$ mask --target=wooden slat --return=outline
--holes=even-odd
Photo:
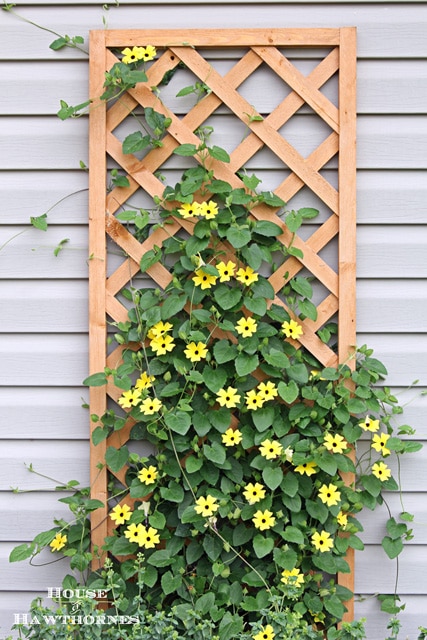
[[[137,46],[148,42],[154,46],[159,47],[189,46],[222,48],[227,47],[252,46],[255,42],[259,45],[276,46],[295,46],[302,45],[306,47],[321,46],[331,46],[339,44],[339,29],[326,28],[320,29],[314,29],[199,29],[177,30],[173,29],[151,30],[107,30],[106,35],[106,47],[114,47]]]
[[[89,274],[89,337],[91,346],[89,353],[89,373],[92,374],[104,370],[106,359],[106,343],[105,286],[107,259],[104,224],[105,218],[105,194],[106,154],[105,150],[106,112],[105,102],[98,101],[91,112],[89,148],[89,162],[91,169],[89,177],[89,241],[90,251]],[[92,542],[95,547],[102,548],[102,542],[107,536],[106,520],[107,516],[107,480],[105,464],[106,441],[102,441],[97,446],[91,445],[90,472],[90,483],[92,492],[105,506],[93,512],[91,522],[94,535]],[[98,31],[91,34],[90,51],[90,95],[98,96],[102,95],[105,64],[105,33]],[[105,392],[102,387],[90,387],[90,400],[91,414],[104,415],[107,406]],[[90,424],[91,434],[97,425],[91,421]],[[98,568],[98,562],[94,561],[94,568]]]
[[[338,351],[339,363],[347,362],[351,369],[355,370],[355,361],[353,357],[356,346],[356,237],[355,233],[356,225],[356,30],[352,28],[342,28],[341,35],[339,82],[340,125],[339,148],[339,211],[338,260],[339,294]],[[338,583],[354,592],[354,576],[355,558],[354,549],[349,548],[345,557],[352,572],[338,575]],[[345,621],[354,619],[354,598],[346,603],[347,611],[343,619]],[[354,483],[354,474],[343,474],[345,482],[350,485]],[[350,456],[355,462],[355,451]]]

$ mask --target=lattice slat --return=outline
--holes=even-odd
[[[280,178],[273,191],[292,206],[292,200],[303,188],[323,203],[322,220],[305,236],[293,236],[280,217],[280,212],[263,205],[256,206],[251,213],[254,219],[274,221],[283,231],[277,240],[301,250],[303,258],[287,257],[268,278],[276,293],[275,304],[286,306],[279,294],[285,283],[303,270],[310,273],[325,293],[317,305],[318,320],[303,320],[304,333],[295,347],[305,346],[324,366],[335,366],[347,360],[355,341],[355,74],[356,48],[354,28],[339,29],[153,30],[116,30],[94,31],[91,35],[91,97],[102,94],[104,73],[119,61],[118,53],[125,47],[151,43],[159,53],[147,70],[148,81],[126,92],[110,106],[95,98],[90,118],[90,373],[101,371],[105,366],[116,367],[121,360],[122,347],[116,346],[107,357],[107,321],[127,322],[127,310],[118,295],[139,272],[139,262],[146,251],[162,244],[167,237],[177,234],[191,235],[194,224],[191,220],[174,219],[165,228],[157,227],[141,244],[115,216],[130,198],[140,193],[151,199],[162,194],[164,185],[156,175],[173,155],[174,149],[184,143],[201,144],[196,130],[226,110],[248,134],[230,150],[230,165],[211,159],[214,176],[238,188],[245,186],[237,174],[249,163],[257,164],[257,154],[268,148]],[[134,110],[151,107],[172,120],[160,146],[147,151],[142,159],[123,153],[120,130]],[[183,114],[175,114],[152,90],[168,72],[178,73],[181,65],[199,81],[209,85],[210,93]],[[275,78],[274,83],[286,86],[286,96],[268,112],[262,111],[262,119],[249,117],[260,113],[243,95],[245,83],[265,69]],[[308,111],[320,120],[322,129],[328,129],[327,137],[304,157],[280,130]],[[107,446],[120,447],[128,441],[134,421],[129,417],[124,428],[99,445],[91,447],[91,478],[94,497],[106,501],[109,469],[102,465]],[[91,414],[103,415],[108,402],[116,403],[122,392],[111,384],[91,389]],[[93,520],[93,543],[99,546],[114,529],[106,509],[95,512]],[[114,188],[106,195],[107,161],[116,163],[128,175],[129,187]],[[311,47],[316,53],[316,66],[305,76],[291,60],[291,52]],[[338,353],[321,341],[316,332],[338,315]],[[209,51],[218,50],[234,53],[233,67],[222,75],[209,57]],[[164,289],[172,277],[166,266],[157,263],[146,272],[154,284]],[[336,76],[338,80],[336,103],[327,98],[323,90],[325,84]],[[106,238],[122,256],[121,262],[114,258],[114,270],[110,272]],[[125,467],[112,475],[125,486]],[[353,576],[340,576],[340,582],[351,589]],[[224,242],[224,254],[233,258],[233,248]],[[337,259],[327,254],[337,245]],[[337,173],[337,185],[327,178]],[[348,619],[354,614],[350,603]]]

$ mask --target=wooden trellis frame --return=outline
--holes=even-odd
[[[127,312],[116,296],[138,271],[141,257],[147,251],[181,229],[191,234],[192,226],[185,220],[175,220],[166,230],[158,228],[141,245],[113,215],[140,188],[151,196],[161,195],[165,186],[154,176],[180,143],[200,143],[194,132],[221,105],[226,105],[251,131],[232,152],[229,166],[214,162],[215,177],[225,180],[235,187],[243,186],[236,174],[259,149],[267,146],[291,172],[274,191],[287,203],[304,185],[317,195],[331,213],[308,239],[295,238],[293,244],[303,252],[303,258],[289,257],[269,279],[276,292],[283,288],[285,272],[290,279],[304,267],[327,289],[328,294],[318,306],[318,321],[305,320],[301,342],[324,366],[335,366],[347,360],[355,344],[355,237],[356,215],[355,177],[356,103],[356,29],[348,27],[335,29],[157,30],[105,30],[92,32],[90,46],[90,96],[102,95],[105,73],[118,59],[114,53],[126,47],[150,44],[156,47],[159,55],[147,71],[148,81],[125,93],[110,107],[96,98],[90,111],[90,201],[89,205],[90,351],[90,374],[116,363],[120,355],[120,347],[107,356],[107,320],[127,321]],[[121,144],[113,131],[139,105],[153,108],[173,119],[161,146],[152,150],[142,159],[123,154]],[[210,93],[180,119],[163,105],[150,89],[181,62],[203,83],[208,76]],[[261,121],[247,118],[254,108],[238,93],[238,88],[263,63],[290,87],[291,92]],[[305,104],[329,126],[331,133],[308,157],[304,157],[277,131]],[[133,424],[130,419],[124,429],[96,446],[91,445],[91,477],[92,495],[107,504],[107,468],[103,466],[107,446],[123,446]],[[286,58],[286,50],[308,49],[327,51],[315,68],[306,77]],[[244,51],[233,68],[222,77],[203,56],[202,52],[214,49]],[[90,413],[100,415],[106,411],[108,397],[116,402],[122,391],[110,385],[90,389]],[[106,197],[107,158],[113,159],[126,173],[131,186],[112,190]],[[92,514],[93,543],[100,546],[112,530],[107,507]],[[334,352],[318,338],[316,331],[337,313],[338,317],[338,353]],[[281,242],[289,244],[291,234],[270,207],[258,206],[251,211],[255,218],[272,220],[283,228]],[[110,274],[107,269],[107,238],[123,251],[123,262]],[[337,269],[332,267],[318,254],[333,238],[338,238]],[[336,73],[338,77],[338,106],[334,105],[319,89]],[[172,276],[159,262],[147,271],[156,284],[164,288]],[[321,170],[332,158],[337,159],[338,189],[331,185],[321,174]],[[351,549],[347,558],[352,570],[350,575],[339,575],[339,582],[353,590],[354,560]],[[115,476],[124,483],[125,468]],[[348,619],[353,618],[353,604],[349,603]]]

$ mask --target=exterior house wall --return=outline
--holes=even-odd
[[[3,87],[0,105],[0,497],[0,638],[7,636],[15,613],[27,611],[30,599],[61,583],[65,565],[59,562],[34,568],[25,563],[8,564],[10,549],[52,525],[52,518],[67,513],[50,488],[74,478],[88,485],[88,414],[82,406],[88,391],[80,385],[87,374],[87,174],[79,168],[79,161],[87,162],[87,119],[62,122],[56,117],[60,97],[72,105],[86,100],[88,67],[85,55],[67,48],[55,53],[48,46],[55,36],[4,12],[0,13],[0,56]],[[87,0],[28,0],[15,8],[19,14],[56,32],[87,37],[89,29],[112,28],[198,28],[327,27],[356,26],[358,30],[358,257],[357,312],[358,344],[369,344],[389,369],[388,383],[407,405],[403,420],[417,429],[418,438],[427,441],[426,402],[417,391],[404,391],[416,378],[427,387],[426,279],[427,275],[427,81],[427,6],[425,2],[313,1],[259,3],[255,1],[188,2],[159,0],[152,4],[126,0],[104,12],[101,5]],[[427,560],[427,448],[401,464],[405,509],[415,514],[414,536],[400,558],[398,591],[407,604],[402,616],[402,637],[416,640],[418,625],[426,626],[427,576],[422,570]],[[357,617],[367,616],[368,640],[384,640],[388,615],[380,613],[373,594],[392,590],[397,566],[387,559],[379,543],[388,514],[385,510],[364,514],[366,552],[356,556]],[[49,212],[46,233],[29,226],[29,216],[38,216],[72,192],[70,196]],[[401,511],[398,495],[390,495],[389,504],[397,512]],[[27,470],[30,462],[36,471],[55,479],[54,483]],[[54,248],[66,237],[70,240],[55,258]],[[32,492],[13,493],[11,486]],[[37,563],[52,560],[48,552]]]

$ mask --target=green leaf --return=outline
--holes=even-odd
[[[168,487],[160,487],[160,493],[163,498],[168,501],[176,503],[181,503],[184,498],[184,491],[182,486],[173,481],[170,481]]]
[[[122,150],[124,154],[133,154],[142,150],[149,146],[152,140],[151,136],[147,134],[143,136],[141,132],[138,131],[128,135],[124,140],[122,146]]]
[[[57,51],[65,47],[69,44],[70,40],[71,39],[67,36],[63,37],[61,37],[57,39],[50,43],[49,48],[53,49],[51,50]]]
[[[212,180],[209,185],[209,190],[212,194],[223,193],[229,193],[232,189],[231,185],[227,182],[222,180]]]
[[[92,442],[95,446],[97,445],[108,437],[109,431],[107,428],[104,428],[100,426],[96,427],[92,433]]]
[[[9,562],[15,562],[25,560],[32,556],[34,552],[35,547],[34,543],[23,543],[14,548],[11,552],[9,556]]]
[[[220,307],[224,310],[228,310],[233,308],[240,302],[242,297],[242,293],[240,289],[236,287],[231,289],[223,284],[221,284],[214,290],[214,296],[215,300]]]
[[[162,253],[158,246],[154,248],[149,250],[145,253],[141,259],[140,264],[140,269],[143,273],[155,264],[161,260]]]
[[[269,353],[264,354],[265,359],[268,364],[279,369],[287,369],[290,364],[289,357],[283,352],[276,349],[272,348]]]
[[[357,398],[350,398],[347,402],[347,408],[350,413],[358,414],[361,413],[365,413],[366,411],[366,404],[361,400]]]
[[[307,366],[302,363],[295,363],[288,367],[287,372],[289,377],[298,382],[302,384],[307,384],[309,376]]]
[[[249,355],[244,353],[240,353],[237,357],[235,361],[235,366],[237,374],[242,377],[247,375],[251,373],[258,367],[259,363],[259,359],[257,354]]]
[[[360,551],[364,550],[364,544],[363,542],[358,536],[354,535],[350,535],[349,540],[349,546],[355,549]]]
[[[164,418],[166,425],[173,431],[181,435],[185,435],[188,431],[191,425],[191,419],[188,413],[181,411],[177,411],[174,413],[166,414]]]
[[[166,524],[166,517],[162,513],[158,511],[154,511],[149,517],[149,523],[150,525],[158,530],[161,530],[165,528]]]
[[[386,528],[390,538],[394,540],[402,537],[406,533],[407,529],[406,524],[401,523],[397,523],[394,518],[391,518],[387,521]]]
[[[208,389],[214,393],[216,393],[221,389],[222,389],[227,380],[227,372],[222,368],[218,368],[214,369],[207,365],[203,368],[203,376],[205,384],[208,388]]]
[[[205,535],[203,539],[203,547],[209,559],[213,562],[215,562],[221,554],[223,548],[223,544],[221,540],[217,536]]]
[[[390,559],[394,559],[402,552],[403,548],[403,542],[401,538],[395,539],[393,540],[390,536],[385,536],[382,541],[382,546],[387,555]]]
[[[161,578],[161,584],[163,593],[166,595],[173,593],[181,586],[182,582],[182,576],[179,574],[174,576],[171,571],[167,571]]]
[[[197,152],[197,147],[193,144],[186,143],[179,146],[174,149],[173,153],[180,156],[187,156],[185,157],[194,156]]]
[[[364,487],[372,496],[377,497],[381,492],[382,486],[380,480],[373,475],[364,475],[361,477],[361,481]]]
[[[257,315],[261,317],[264,316],[267,311],[267,305],[266,301],[262,298],[251,298],[247,296],[244,299],[244,304],[247,309],[252,313]]]
[[[252,418],[255,425],[258,431],[262,432],[272,425],[274,420],[275,414],[275,410],[273,406],[267,406],[258,409],[252,412]]]
[[[128,460],[129,456],[129,451],[126,445],[125,445],[119,449],[111,446],[107,448],[105,456],[105,460],[107,465],[113,472],[117,472],[122,469]]]
[[[282,380],[278,385],[278,391],[279,395],[286,403],[291,404],[298,398],[299,392],[299,388],[295,381],[291,380],[287,385]]]
[[[301,314],[302,314],[313,321],[316,321],[318,315],[316,306],[309,300],[305,299],[299,299],[298,302],[299,309]]]
[[[190,456],[186,458],[185,467],[187,473],[194,473],[200,470],[200,469],[203,465],[203,460],[193,455],[190,455]]]
[[[152,565],[152,566],[160,568],[168,566],[175,562],[175,558],[170,556],[171,555],[168,549],[163,549],[156,551],[150,555],[147,559],[148,564]]]
[[[312,560],[313,564],[319,569],[328,573],[332,574],[336,573],[336,563],[334,558],[331,554],[326,552],[319,555],[313,555]]]
[[[104,372],[100,372],[91,375],[84,380],[82,384],[86,386],[92,386],[96,387],[105,385],[107,382],[107,377]]]
[[[290,548],[286,550],[281,549],[276,547],[273,554],[274,560],[279,567],[283,569],[292,570],[295,566],[297,562],[298,557],[296,551]]]
[[[224,464],[226,457],[226,452],[224,448],[221,444],[217,442],[213,442],[212,445],[203,444],[203,452],[206,458],[215,464],[220,465]]]
[[[294,526],[286,526],[282,535],[284,539],[288,542],[295,543],[299,545],[304,545],[304,536],[301,530]]]
[[[328,519],[329,513],[328,508],[322,503],[319,501],[306,500],[306,507],[307,511],[312,517],[316,519],[323,524]]]
[[[257,534],[253,540],[253,546],[255,553],[258,558],[262,558],[269,554],[273,550],[274,546],[274,540],[271,538],[265,538],[261,534]]]
[[[153,566],[147,565],[144,572],[143,576],[144,580],[144,584],[151,588],[156,584],[158,577],[158,572]]]
[[[195,605],[195,611],[202,615],[202,616],[207,615],[215,603],[215,594],[211,592],[203,595],[196,600]]]
[[[283,479],[283,473],[280,467],[265,467],[262,472],[262,476],[265,483],[268,487],[272,490],[276,489],[281,483]]]
[[[326,610],[333,616],[338,620],[342,620],[342,618],[345,612],[345,608],[343,604],[340,600],[336,595],[331,595],[324,599],[324,605]]]
[[[318,216],[319,214],[319,210],[312,208],[299,208],[298,213],[305,219],[312,219]]]
[[[258,234],[267,237],[277,237],[283,234],[282,230],[280,226],[272,222],[265,220],[259,220],[254,224],[253,231]]]
[[[251,239],[251,233],[248,226],[237,227],[233,226],[228,228],[226,234],[226,238],[235,249],[239,249],[243,247],[249,243]]]
[[[281,485],[281,487],[286,495],[293,497],[297,494],[299,486],[299,481],[295,474],[291,472],[287,472]]]
[[[236,346],[232,344],[226,339],[223,339],[216,342],[214,346],[213,351],[215,359],[218,364],[223,364],[230,361],[235,359],[237,352]]]
[[[42,214],[42,215],[35,217],[30,217],[30,221],[32,225],[36,228],[40,230],[46,231],[48,227],[47,218],[47,214]]]
[[[300,227],[302,223],[303,219],[302,215],[298,212],[292,211],[291,210],[286,217],[285,221],[288,228],[292,233],[296,233]]]
[[[222,162],[229,163],[230,161],[230,157],[228,153],[223,149],[215,145],[211,146],[213,147],[208,147],[208,152],[210,156]]]

